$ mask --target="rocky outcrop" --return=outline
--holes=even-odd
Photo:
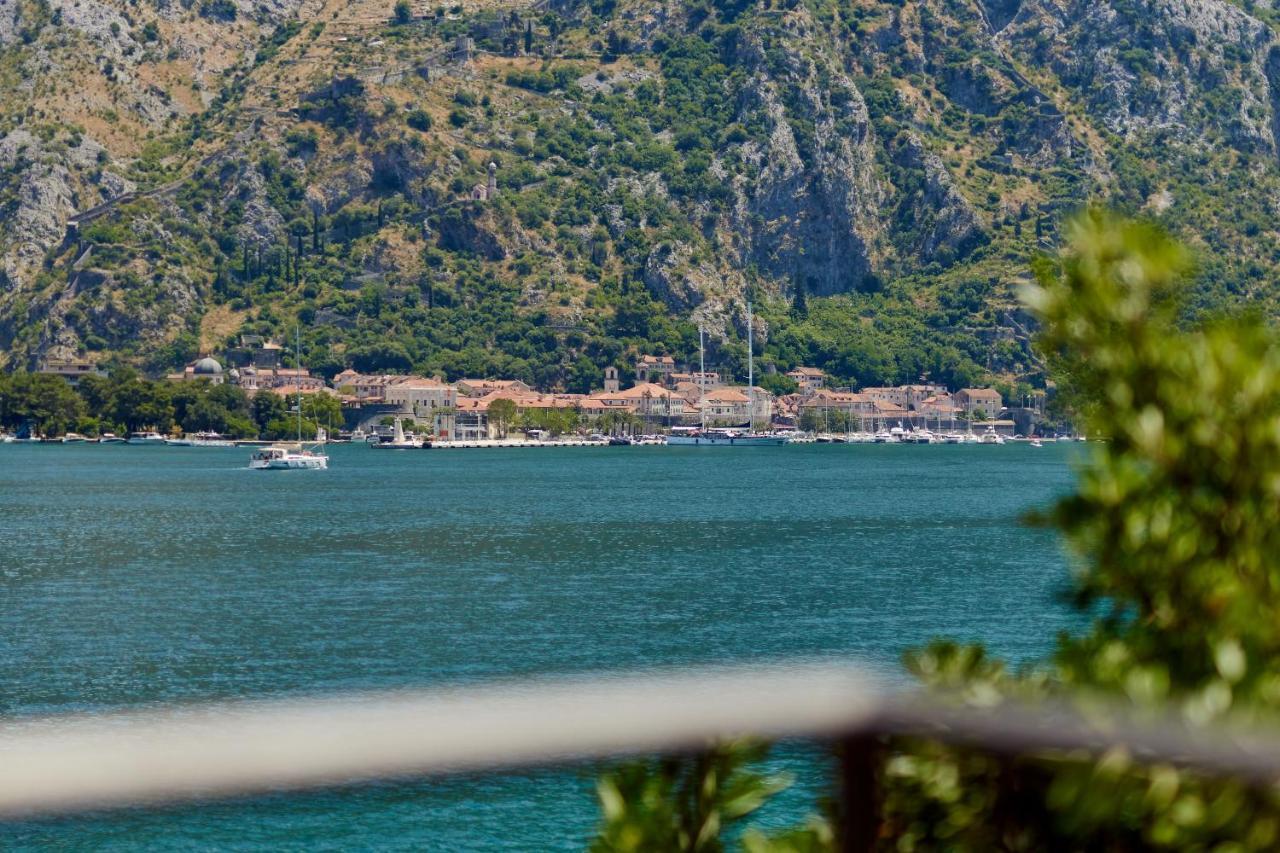
[[[686,245],[663,243],[653,249],[646,260],[642,276],[643,282],[652,295],[681,313],[687,312],[703,302],[707,293],[713,290],[714,283],[718,277],[710,263],[692,263],[692,249]]]
[[[908,222],[915,237],[911,250],[924,260],[950,262],[962,257],[986,239],[978,217],[969,203],[957,189],[939,157],[928,150],[916,133],[906,133],[894,154],[895,162],[913,176],[909,192],[903,200],[903,211],[899,218]]]
[[[746,236],[740,252],[743,265],[753,263],[773,276],[800,283],[809,293],[824,295],[860,289],[874,281],[883,233],[878,211],[885,194],[875,167],[876,141],[863,98],[851,79],[828,56],[799,48],[813,39],[812,21],[798,15],[796,24],[786,31],[790,49],[769,52],[758,34],[745,36],[740,59],[751,72],[739,109],[743,122],[763,121],[770,130],[765,143],[744,142],[737,153],[748,166],[735,180],[734,230]],[[803,143],[797,139],[796,125],[805,128]]]
[[[485,222],[481,211],[471,207],[456,207],[449,210],[440,218],[438,243],[441,248],[450,251],[473,253],[491,261],[504,260],[507,256],[507,252],[498,236]]]
[[[10,191],[13,197],[2,237],[4,254],[0,271],[0,292],[17,289],[38,269],[48,248],[63,239],[65,218],[76,208],[73,178],[62,158],[46,151],[44,142],[20,128],[0,139],[0,172],[11,176]]]
[[[1000,41],[1029,61],[1046,65],[1084,98],[1090,112],[1111,131],[1125,138],[1157,132],[1189,142],[1199,142],[1209,130],[1218,131],[1239,151],[1280,151],[1273,126],[1272,81],[1266,65],[1275,37],[1269,27],[1229,0],[1140,0],[1130,3],[1089,0],[1026,0],[1015,21],[1000,33]]]

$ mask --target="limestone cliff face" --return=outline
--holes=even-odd
[[[747,33],[741,49],[741,61],[750,74],[739,104],[741,121],[761,120],[769,130],[765,144],[745,143],[736,153],[747,167],[732,179],[737,198],[731,229],[742,238],[741,259],[814,294],[826,295],[864,288],[874,278],[884,256],[884,225],[878,213],[888,191],[876,167],[876,138],[860,91],[839,66],[837,57],[819,47],[822,37],[805,11],[798,9],[779,31],[766,34],[780,40],[772,50],[765,48],[766,33]]]
[[[1157,132],[1188,142],[1198,142],[1207,126],[1222,129],[1231,144],[1243,151],[1278,151],[1275,130],[1275,105],[1278,96],[1272,58],[1277,36],[1268,26],[1229,0],[1139,0],[1133,3],[1099,2],[1092,0],[1027,0],[999,33],[999,40],[1029,61],[1053,71],[1063,83],[1082,93],[1090,114],[1112,132],[1125,138]]]

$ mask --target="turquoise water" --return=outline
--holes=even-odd
[[[894,674],[902,651],[937,636],[980,641],[1014,661],[1038,657],[1075,618],[1056,598],[1067,573],[1053,535],[1020,526],[1019,516],[1070,487],[1075,447],[798,446],[777,448],[599,448],[381,453],[362,446],[336,446],[328,472],[248,472],[246,449],[0,446],[0,716],[105,709],[148,703],[429,685],[527,675],[834,654],[850,656]],[[0,848],[116,849],[577,849],[596,819],[589,768],[524,775],[410,784],[0,828]],[[807,803],[803,785],[765,815],[771,822],[799,818]],[[800,755],[801,777],[819,773]]]

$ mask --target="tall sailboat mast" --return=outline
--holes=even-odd
[[[302,421],[302,399],[300,379],[301,362],[300,351],[300,326],[295,324],[295,359],[296,363],[295,378],[295,389],[297,394],[298,424],[298,441],[301,445]]]
[[[700,374],[698,378],[698,384],[700,392],[699,399],[700,425],[703,430],[706,430],[704,396],[705,398],[705,365],[704,332],[703,326],[699,323],[699,334]]]
[[[749,422],[749,429],[754,430],[754,387],[753,364],[753,321],[750,300],[746,304],[747,335],[748,351],[748,389],[747,394],[749,402],[748,408]]]

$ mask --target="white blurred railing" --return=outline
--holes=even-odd
[[[0,720],[0,821],[112,808],[346,785],[356,783],[700,749],[721,738],[743,735],[836,742],[842,761],[843,841],[846,849],[866,849],[872,841],[877,739],[887,735],[918,735],[1005,755],[1095,753],[1121,747],[1137,761],[1164,761],[1268,785],[1280,778],[1280,736],[1271,731],[1191,727],[1173,717],[1142,716],[1095,704],[1089,711],[1044,703],[977,708],[944,702],[924,694],[893,691],[867,672],[839,663],[724,668],[507,683],[461,688],[187,706],[137,712]]]

